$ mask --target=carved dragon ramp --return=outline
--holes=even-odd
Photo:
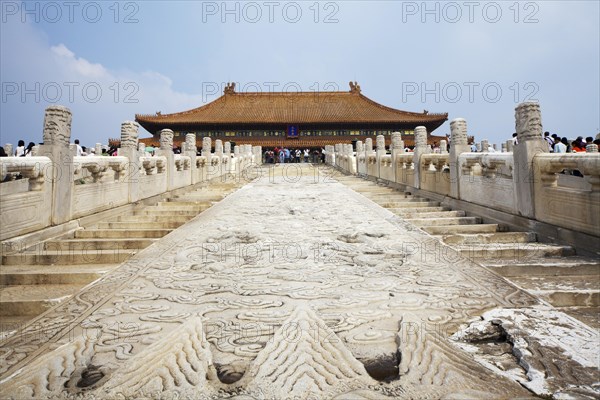
[[[536,393],[526,388],[527,373],[510,351],[500,351],[505,368],[490,367],[470,349],[475,345],[457,346],[451,338],[487,311],[544,308],[537,300],[488,270],[460,257],[457,253],[311,166],[290,165],[259,170],[258,178],[145,250],[59,306],[53,308],[0,343],[1,371],[0,393],[7,398],[176,398],[297,399],[466,398],[528,398]],[[578,395],[595,395],[574,378]],[[512,378],[511,367],[521,371],[521,381]],[[597,380],[597,372],[583,376]],[[561,356],[559,349],[554,348],[553,357]]]

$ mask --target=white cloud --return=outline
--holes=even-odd
[[[57,46],[50,47],[50,51],[56,56],[55,58],[58,64],[64,66],[62,67],[73,71],[79,76],[92,79],[100,79],[108,76],[108,72],[102,65],[97,63],[95,64],[88,61],[82,58],[77,58],[74,53],[62,43]]]
[[[173,80],[157,71],[116,71],[98,62],[80,57],[63,42],[52,46],[45,34],[38,28],[29,24],[10,22],[2,27],[1,67],[3,72],[3,94],[0,127],[0,143],[15,143],[20,139],[37,142],[41,141],[44,109],[51,104],[60,104],[69,107],[73,114],[72,139],[79,138],[84,145],[93,145],[97,142],[106,143],[109,138],[115,138],[119,136],[121,122],[134,119],[136,113],[172,112],[185,110],[199,106],[202,100],[201,94],[194,95],[173,90]],[[149,136],[141,127],[140,137]],[[16,88],[17,92],[6,91]],[[14,37],[20,37],[17,44]]]

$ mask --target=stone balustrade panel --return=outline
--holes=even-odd
[[[512,153],[464,153],[459,156],[458,162],[459,168],[459,184],[460,199],[466,201],[485,206],[510,213],[517,214],[516,197],[516,193],[512,175],[508,176],[499,174],[499,166],[504,166],[511,169],[512,161]]]
[[[0,176],[2,180],[0,187],[0,240],[2,240],[21,235],[41,229],[51,224],[52,210],[48,205],[52,203],[52,175],[51,160],[47,157],[6,157],[0,159]]]
[[[173,188],[179,188],[191,185],[192,184],[191,163],[191,157],[178,154],[174,154],[174,160],[175,168],[173,176]]]
[[[421,183],[420,187],[425,190],[444,195],[450,195],[450,179],[449,154],[435,154],[431,153],[421,155],[420,160],[420,167],[422,172],[421,177]]]
[[[71,208],[72,212],[72,218],[77,218],[123,205],[129,203],[129,181],[136,178],[136,169],[128,170],[129,159],[125,157],[78,156],[73,159],[74,176]],[[80,171],[87,171],[86,176],[78,179],[77,176],[83,176]]]
[[[414,187],[414,174],[413,153],[402,153],[396,155],[395,166],[396,172],[395,177],[395,182],[398,183],[409,186]]]
[[[533,158],[534,172],[535,215],[537,220],[598,236],[600,236],[600,153],[568,153],[566,154],[538,154]],[[562,174],[578,170],[584,177]]]
[[[395,182],[395,170],[394,166],[392,162],[392,155],[387,154],[380,156],[379,161],[379,178],[384,179],[391,182]]]
[[[379,177],[379,167],[377,161],[377,157],[376,152],[372,150],[373,151],[368,151],[366,154],[366,175],[374,177]]]
[[[156,156],[152,157],[140,157],[140,161],[146,173],[139,176],[139,195],[140,199],[151,197],[166,192],[168,189],[168,184],[166,167],[167,163],[167,158],[163,156]]]

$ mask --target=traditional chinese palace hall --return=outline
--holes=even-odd
[[[399,110],[382,105],[364,96],[357,82],[350,82],[350,91],[314,92],[244,92],[235,92],[235,83],[228,83],[221,97],[203,106],[187,111],[169,114],[136,115],[136,121],[154,137],[140,140],[148,144],[158,144],[160,130],[165,129],[174,130],[174,141],[176,145],[184,141],[187,133],[195,133],[199,147],[203,136],[231,142],[237,145],[248,144],[265,148],[279,147],[304,148],[317,148],[338,143],[350,143],[382,135],[386,136],[386,145],[390,144],[392,132],[401,132],[406,146],[414,146],[414,129],[418,126],[425,126],[429,134],[428,143],[441,141],[446,136],[432,136],[432,132],[447,120],[448,114],[418,113]]]

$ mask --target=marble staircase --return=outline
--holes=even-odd
[[[480,216],[472,216],[461,210],[453,210],[437,202],[352,176],[336,176],[337,180],[403,219],[455,249],[464,257],[476,262],[501,275],[514,284],[596,329],[600,326],[600,259],[578,256],[572,247],[558,244],[539,243],[534,232],[516,232],[501,224],[485,223]]]
[[[204,211],[242,185],[234,182],[220,182],[210,184],[186,193],[171,197],[152,205],[138,205],[132,212],[73,231],[60,237],[49,240],[15,254],[6,254],[1,257],[0,280],[0,315],[2,323],[2,334],[12,331],[11,326],[16,327],[60,302],[68,299],[84,287],[117,267],[123,262]]]

